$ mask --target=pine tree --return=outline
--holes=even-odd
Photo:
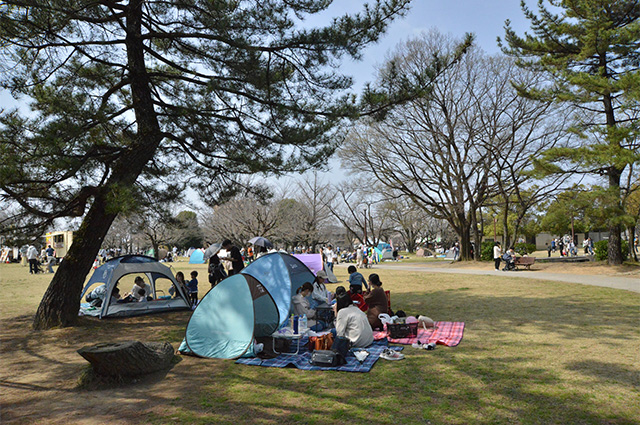
[[[353,81],[335,70],[344,57],[358,58],[364,46],[376,41],[394,18],[405,13],[410,0],[379,0],[359,13],[338,17],[325,27],[301,28],[300,21],[329,7],[331,0],[169,0],[7,0],[0,5],[0,43],[3,47],[2,87],[32,100],[30,115],[22,117],[16,110],[1,112],[0,123],[0,196],[12,213],[8,221],[15,231],[46,227],[61,217],[84,217],[71,248],[46,291],[33,323],[36,328],[71,325],[77,316],[83,282],[114,218],[137,203],[141,192],[156,189],[160,201],[180,192],[180,177],[191,176],[207,197],[228,196],[239,189],[236,175],[302,170],[320,164],[334,151],[340,121],[359,112],[354,98],[343,94]]]
[[[609,264],[620,264],[622,260],[620,235],[622,226],[630,217],[624,213],[625,196],[629,193],[623,185],[635,171],[640,161],[640,4],[637,0],[548,0],[549,8],[543,0],[539,0],[537,15],[522,2],[523,13],[529,19],[533,33],[518,37],[507,20],[504,52],[517,57],[520,66],[533,68],[545,73],[551,78],[549,84],[535,87],[517,87],[523,96],[572,104],[577,108],[575,125],[572,129],[578,137],[574,146],[550,149],[534,161],[538,171],[544,175],[559,173],[592,175],[605,179],[609,198],[612,203],[607,225],[610,233],[608,257]]]

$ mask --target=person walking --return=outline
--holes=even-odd
[[[29,270],[30,274],[34,274],[38,272],[38,250],[32,245],[30,245],[27,250],[26,257],[29,263]]]
[[[495,271],[500,271],[500,265],[502,256],[502,252],[500,242],[496,241],[493,248],[493,255],[494,261]]]
[[[334,263],[334,252],[332,248],[332,244],[331,246],[330,243],[324,251],[324,254],[326,261],[327,268],[332,272],[333,272],[334,268],[333,269]]]
[[[560,256],[563,257],[564,257],[564,243],[562,237],[558,242],[558,248],[560,252]]]
[[[46,251],[47,259],[47,271],[50,273],[54,273],[52,266],[55,264],[55,250],[50,246],[52,245],[48,245],[48,248],[44,251]]]

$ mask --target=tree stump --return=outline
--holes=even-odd
[[[106,376],[118,376],[127,377],[144,375],[170,368],[174,354],[174,349],[170,343],[163,343],[131,341],[116,343],[107,343],[84,347],[76,351],[85,359],[90,362],[96,374]]]

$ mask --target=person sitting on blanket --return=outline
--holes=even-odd
[[[311,308],[315,308],[320,305],[328,306],[330,294],[326,287],[325,282],[327,278],[327,274],[323,270],[319,270],[313,283],[313,290],[311,295],[310,306]]]
[[[150,297],[152,293],[151,286],[143,281],[143,277],[137,276],[134,280],[134,284],[130,293],[125,295],[125,297],[129,295],[132,297],[134,302],[139,302],[141,297],[140,293],[140,289],[144,289],[144,295],[142,296]]]
[[[356,266],[348,266],[348,273],[350,274],[349,278],[350,288],[350,292],[353,294],[357,293],[358,294],[362,294],[362,290],[363,284],[368,291],[369,287],[366,282],[363,275],[357,271]]]
[[[185,295],[188,295],[189,291],[186,285],[184,274],[181,270],[175,274],[176,281],[180,287],[180,288]],[[180,291],[177,290],[175,285],[172,285],[169,289],[169,294],[170,294],[175,298],[180,298]]]
[[[106,284],[104,284],[99,286],[90,292],[86,297],[86,301],[90,303],[92,307],[101,307],[106,294]],[[120,298],[120,291],[116,284],[112,291],[110,303],[116,303]]]
[[[367,317],[372,329],[382,329],[383,325],[379,318],[379,314],[384,314],[388,313],[387,309],[388,305],[388,301],[386,295],[379,277],[377,274],[369,274],[369,283],[372,289],[365,294],[364,298],[368,306]]]
[[[368,320],[367,315],[354,305],[350,297],[347,293],[342,293],[337,296],[336,308],[337,312],[336,321],[336,328],[332,331],[335,337],[344,337],[350,340],[353,347],[363,348],[373,344],[373,332]]]
[[[297,289],[296,294],[292,298],[293,315],[307,315],[307,325],[310,330],[317,332],[321,331],[327,327],[326,323],[320,320],[316,320],[316,310],[311,309],[307,297],[313,292],[313,285],[309,282],[305,282],[301,287]]]

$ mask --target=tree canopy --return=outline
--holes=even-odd
[[[637,173],[640,157],[640,1],[631,0],[539,0],[537,14],[522,3],[523,12],[530,22],[533,33],[518,36],[507,21],[503,52],[518,58],[518,65],[540,71],[550,78],[548,82],[530,87],[515,84],[521,95],[533,99],[568,103],[578,107],[572,131],[580,136],[573,146],[549,149],[534,162],[541,175],[555,174],[589,174],[605,180],[612,205],[608,219],[610,237],[608,261],[612,264],[622,263],[620,237],[621,225],[630,220],[624,209],[624,200],[631,187],[620,186],[625,180],[633,182],[632,173]]]
[[[69,325],[76,317],[82,283],[104,237],[117,214],[136,204],[139,193],[155,190],[158,201],[181,194],[183,178],[190,177],[190,183],[211,200],[232,195],[242,187],[233,178],[239,174],[301,170],[322,163],[336,147],[336,128],[343,118],[356,115],[360,105],[345,92],[353,81],[335,70],[344,57],[358,58],[363,47],[378,40],[389,23],[407,10],[409,0],[381,0],[357,13],[337,17],[326,26],[310,28],[299,25],[307,16],[327,10],[332,1],[244,0],[126,0],[7,0],[0,7],[0,40],[4,51],[2,86],[16,95],[30,98],[31,115],[21,116],[17,110],[3,111],[0,117],[0,198],[11,207],[13,227],[48,226],[58,217],[84,217],[68,255],[45,294],[35,319],[35,327]],[[368,96],[377,109],[387,98]]]

